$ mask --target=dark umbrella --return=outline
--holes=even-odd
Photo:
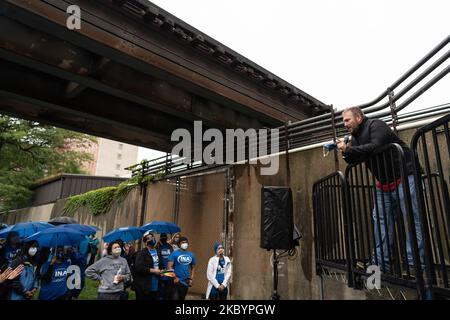
[[[78,224],[78,221],[73,218],[65,216],[61,216],[59,217],[54,218],[50,220],[49,219],[49,223],[54,225],[69,224]]]

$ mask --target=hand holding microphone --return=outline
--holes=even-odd
[[[342,150],[340,151],[345,152],[345,150],[349,141],[350,141],[350,137],[349,135],[345,135],[344,138],[341,138],[336,141],[336,143],[332,141],[323,145],[323,153],[324,157],[328,155],[331,150],[337,149]]]
[[[348,141],[349,143],[350,138],[347,134],[343,139],[338,139],[337,144],[337,148],[342,151],[340,152],[345,152],[347,147]]]

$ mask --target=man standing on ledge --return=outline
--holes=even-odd
[[[376,259],[372,258],[372,263],[380,265],[383,272],[391,273],[392,260],[389,255],[394,246],[394,222],[396,210],[399,206],[406,222],[405,200],[403,187],[401,183],[401,173],[398,163],[393,166],[389,163],[381,163],[373,165],[370,157],[379,148],[391,143],[399,144],[403,149],[405,157],[407,179],[411,196],[411,205],[413,213],[420,258],[423,264],[424,258],[424,250],[421,225],[415,184],[414,179],[413,154],[407,146],[390,128],[386,123],[378,119],[368,119],[359,107],[351,107],[344,110],[342,114],[345,127],[352,136],[351,142],[347,145],[342,139],[338,143],[338,147],[342,152],[344,161],[351,164],[365,161],[366,167],[373,173],[377,180],[376,187],[376,203],[372,213],[374,225]],[[414,266],[411,244],[408,229],[406,235],[406,244],[407,258],[410,269]],[[386,240],[387,236],[389,240],[389,245]]]

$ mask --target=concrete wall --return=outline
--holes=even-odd
[[[175,185],[176,181],[174,179],[168,181],[166,180],[157,182],[149,185],[147,193],[146,209],[145,222],[143,223],[148,223],[155,220],[159,220],[166,221],[175,222],[174,217],[175,219],[175,193],[176,189]]]
[[[32,207],[15,210],[8,213],[2,214],[0,216],[0,222],[6,223],[10,225],[21,222],[34,221],[47,221],[51,219],[54,203],[47,204],[33,207]]]
[[[261,176],[259,166],[242,165],[234,167],[235,182],[234,187],[235,198],[234,213],[234,236],[233,255],[235,268],[233,285],[235,289],[234,294],[234,299],[271,299],[273,281],[271,261],[271,253],[260,248],[260,220],[261,205],[260,194],[262,186],[286,186],[286,164],[284,154],[280,159],[280,169],[278,174],[273,176]],[[290,186],[293,192],[294,214],[294,222],[304,236],[299,243],[297,259],[282,258],[279,268],[279,278],[278,291],[282,299],[320,299],[320,278],[315,274],[312,198],[312,186],[314,182],[329,173],[334,171],[333,157],[323,158],[322,149],[313,149],[308,151],[289,154],[290,176]],[[325,299],[364,299],[366,295],[361,292],[349,289],[343,284],[327,279],[324,294]]]

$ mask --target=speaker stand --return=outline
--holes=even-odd
[[[273,292],[271,298],[273,300],[280,300],[280,296],[277,291],[278,285],[278,264],[279,262],[278,257],[276,251],[276,249],[273,249]]]

